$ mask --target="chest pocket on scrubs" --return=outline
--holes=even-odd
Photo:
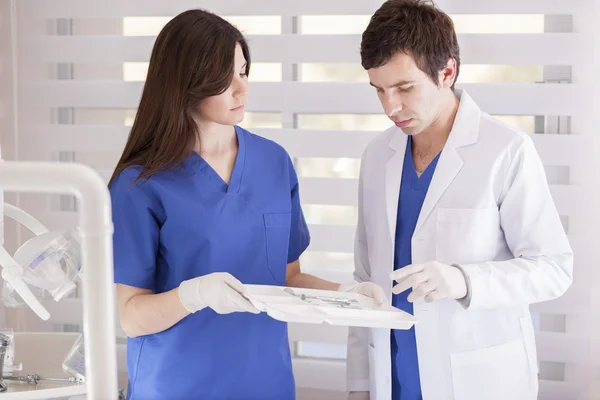
[[[267,257],[267,266],[277,285],[281,285],[285,284],[287,261],[289,244],[291,221],[291,213],[264,213],[265,236]]]

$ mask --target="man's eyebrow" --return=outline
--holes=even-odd
[[[410,81],[402,80],[390,86],[390,87],[394,87],[405,86],[414,83],[414,81]],[[376,88],[380,88],[379,87],[375,85],[371,82],[369,82],[370,85]]]

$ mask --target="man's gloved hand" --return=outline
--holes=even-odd
[[[182,303],[189,312],[194,313],[208,307],[220,314],[227,314],[235,312],[248,312],[256,314],[260,313],[243,294],[245,292],[245,288],[241,282],[228,273],[214,273],[183,281],[179,287],[179,296]]]
[[[395,294],[399,294],[411,288],[413,289],[412,293],[408,296],[408,301],[413,302],[417,299],[424,296],[426,302],[431,302],[442,299],[453,299],[458,300],[464,298],[467,294],[467,284],[462,270],[457,267],[444,264],[434,261],[422,264],[414,264],[398,269],[390,274],[391,279],[398,283],[391,291]]]
[[[371,282],[367,282],[359,283],[355,281],[342,284],[338,289],[339,292],[344,292],[361,294],[374,299],[376,303],[380,305],[388,302],[386,296],[381,287]]]
[[[366,391],[362,391],[360,392],[350,392],[347,398],[347,400],[370,400],[370,393]]]

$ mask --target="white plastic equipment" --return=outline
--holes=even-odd
[[[86,271],[82,276],[83,292],[83,332],[85,336],[86,378],[85,386],[74,385],[44,390],[31,389],[29,396],[23,397],[22,391],[17,398],[42,398],[46,399],[67,397],[85,392],[89,400],[118,399],[115,331],[115,314],[113,272],[112,225],[110,196],[105,183],[94,169],[75,163],[20,162],[0,161],[0,191],[36,192],[40,193],[73,194],[78,198],[82,261]],[[22,281],[19,276],[20,267],[7,262],[13,258],[2,248],[3,277],[7,278],[20,295],[30,290]],[[43,233],[44,227],[32,218],[27,221],[27,216],[17,209],[9,207],[3,212],[10,217],[14,217],[23,223],[37,235]],[[34,311],[42,317],[47,316],[47,311],[33,295],[26,300],[28,304],[33,304]],[[10,392],[1,393],[0,397],[7,400],[12,398]],[[24,284],[19,287],[19,281]]]
[[[334,325],[405,330],[409,329],[418,321],[414,316],[388,304],[377,305],[373,299],[360,294],[343,292],[273,286],[251,285],[245,285],[247,290],[246,296],[256,308],[275,319],[288,322],[319,324],[326,323]]]
[[[24,273],[23,264],[15,260],[15,258],[9,254],[0,242],[0,265],[2,268],[2,277],[34,312],[43,320],[48,320],[50,316],[49,313],[22,278]],[[23,225],[36,236],[14,253],[16,258],[18,254],[23,254],[23,251],[31,253],[32,247],[36,247],[40,251],[44,249],[45,245],[49,243],[54,235],[47,228],[31,215],[20,209],[10,204],[3,204],[4,208],[4,216],[8,217]]]

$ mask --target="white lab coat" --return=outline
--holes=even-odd
[[[412,238],[412,263],[432,261],[461,264],[471,281],[472,299],[466,308],[454,300],[443,300],[427,304],[422,298],[414,303],[414,315],[418,318],[416,337],[423,400],[535,400],[538,390],[536,344],[528,305],[562,296],[572,282],[573,255],[550,193],[543,166],[530,137],[484,114],[465,91],[456,91],[460,104],[453,128],[439,159]],[[381,286],[391,300],[395,229],[399,194],[407,136],[394,126],[384,132],[371,142],[363,155],[359,188],[359,215],[355,252],[355,278],[359,281],[371,281]],[[391,369],[390,330],[351,328],[349,337],[347,379],[349,391],[370,391],[370,400],[389,400],[391,396]]]

